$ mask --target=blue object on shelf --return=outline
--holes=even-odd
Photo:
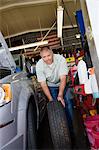
[[[21,72],[21,69],[18,67],[16,67],[16,73],[19,72]]]

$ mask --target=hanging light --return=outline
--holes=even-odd
[[[60,37],[62,37],[62,33],[63,19],[63,7],[62,6],[58,6],[57,11],[57,29],[58,37],[62,38]]]

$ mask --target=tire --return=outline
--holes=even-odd
[[[34,106],[36,106],[32,104],[35,104],[31,101],[30,101],[28,106],[27,117],[27,150],[36,150],[37,148],[37,135],[35,134],[37,134],[36,119],[36,112],[35,114],[36,111]]]
[[[71,149],[71,143],[69,131],[67,123],[66,114],[65,116],[65,111],[62,105],[59,101],[52,101],[48,103],[47,108],[48,116],[49,124],[51,135],[52,140],[54,148],[58,150],[59,149],[63,150],[64,149]]]
[[[7,68],[0,68],[0,79],[1,79],[9,75],[11,75],[11,70],[10,70]]]

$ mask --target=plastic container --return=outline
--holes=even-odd
[[[95,147],[95,149],[98,145],[97,142],[99,139],[99,131],[98,134],[95,130],[95,128],[98,124],[99,126],[99,115],[94,115],[96,116],[91,116],[87,117],[85,121],[84,122],[85,127],[86,125],[86,129],[88,137],[91,147]]]
[[[93,96],[93,98],[99,98],[99,90],[96,78],[95,74],[93,74],[89,76],[89,78],[91,85]]]
[[[80,84],[85,84],[88,79],[88,75],[87,68],[85,61],[81,60],[78,62],[78,67],[77,65],[78,71],[78,75]]]

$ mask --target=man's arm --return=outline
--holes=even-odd
[[[66,75],[68,75],[68,70],[69,72],[66,60],[63,56],[60,56],[60,63],[59,72],[60,82],[59,91],[57,99],[60,100],[63,105],[65,105],[63,96],[64,94],[64,90],[66,86]]]
[[[59,91],[57,99],[60,101],[62,101],[60,102],[64,105],[62,106],[65,106],[63,95],[64,94],[64,90],[66,86],[66,75],[62,75],[61,77],[60,75],[60,82]]]
[[[48,87],[45,81],[41,81],[43,82],[40,82],[40,84],[42,88],[44,93],[47,97],[50,102],[52,100],[52,96],[51,95]]]
[[[60,81],[59,92],[58,96],[62,96],[63,97],[65,86],[66,88],[66,75],[62,75],[60,78]]]
[[[43,70],[43,65],[41,59],[36,65],[36,71],[38,82],[39,82],[44,93],[47,97],[50,102],[52,100],[52,96],[51,95],[48,87],[46,81],[46,77]]]

